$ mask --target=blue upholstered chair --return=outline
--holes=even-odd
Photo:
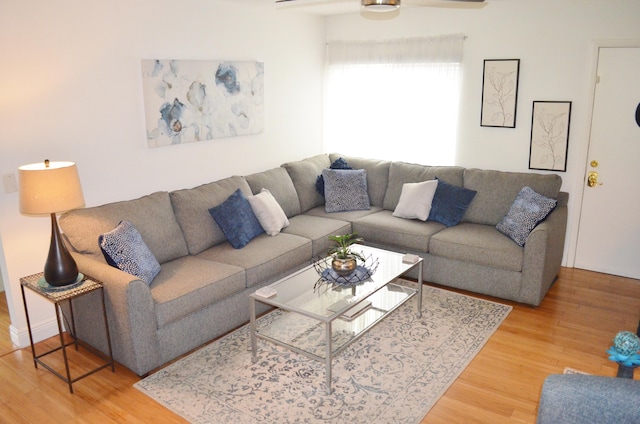
[[[576,374],[549,375],[545,381],[542,390],[538,409],[537,424],[606,424],[610,423],[623,424],[640,424],[640,380]]]

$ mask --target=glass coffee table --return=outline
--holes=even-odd
[[[250,294],[250,316],[252,360],[257,362],[257,338],[263,339],[325,363],[327,394],[331,394],[331,381],[332,359],[339,354],[351,343],[412,297],[416,296],[416,314],[421,317],[423,260],[419,257],[412,263],[403,263],[403,254],[355,244],[353,250],[378,260],[377,269],[370,278],[357,284],[345,286],[334,283],[319,282],[319,274],[313,264],[268,286],[276,292],[271,297],[261,296],[260,291]],[[256,301],[281,309],[281,315],[276,319],[256,319]],[[395,279],[417,267],[418,271],[418,288],[402,286]]]

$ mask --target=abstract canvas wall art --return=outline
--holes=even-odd
[[[147,141],[149,147],[157,147],[236,136],[255,134],[262,132],[264,125],[264,63],[249,61],[154,60],[142,60],[143,91],[145,110]]]

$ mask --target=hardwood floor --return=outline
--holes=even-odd
[[[441,423],[534,423],[541,385],[548,374],[561,373],[567,367],[598,375],[615,376],[617,366],[608,360],[605,352],[617,332],[623,330],[636,330],[640,316],[640,281],[579,270],[565,268],[539,308],[535,308],[513,303],[513,311],[483,349],[423,420],[422,424]],[[74,384],[75,394],[70,394],[65,384],[46,370],[34,368],[29,348],[2,354],[0,360],[0,422],[23,423],[181,423],[186,422],[131,386],[140,378],[118,365],[114,374],[107,368]],[[74,352],[71,356],[73,367],[87,368],[98,363]],[[57,341],[49,339],[37,347],[43,350]],[[0,319],[5,328],[5,317]]]
[[[0,292],[0,358],[6,354],[18,349],[18,347],[12,343],[9,333],[9,328],[11,324],[9,316],[8,306],[5,294],[4,292]]]

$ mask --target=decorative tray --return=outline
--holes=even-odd
[[[79,286],[84,282],[85,276],[81,273],[79,273],[76,280],[72,283],[64,286],[52,286],[42,277],[38,279],[37,284],[43,291],[50,292],[60,292],[68,290],[75,288]]]
[[[369,255],[364,262],[361,262],[351,274],[344,276],[339,275],[331,266],[331,257],[326,257],[316,260],[313,264],[315,269],[319,276],[319,279],[316,285],[323,283],[332,283],[341,286],[351,286],[359,284],[367,280],[376,272],[379,262],[378,258],[373,258],[373,256]]]

